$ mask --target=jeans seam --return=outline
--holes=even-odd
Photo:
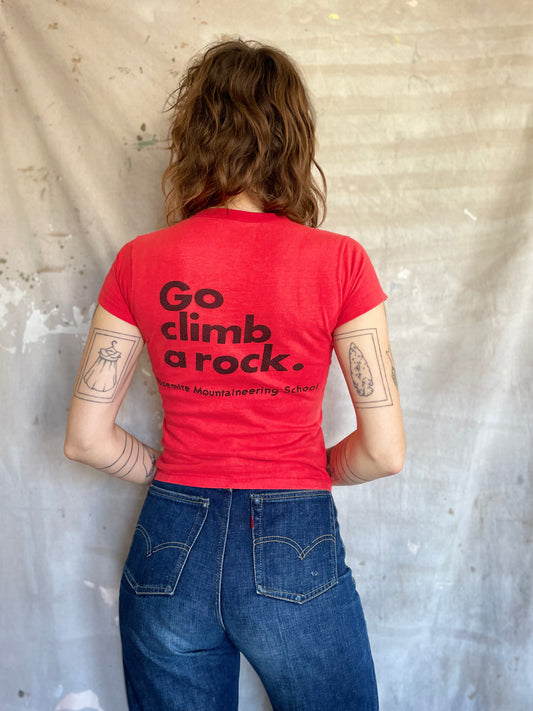
[[[226,523],[222,540],[217,557],[217,573],[215,579],[216,616],[223,630],[227,633],[222,614],[222,604],[221,600],[222,594],[222,581],[223,569],[229,526],[232,505],[233,493],[231,489],[229,491],[229,498],[227,508],[225,512],[226,519]]]
[[[338,566],[339,564],[337,552],[336,527],[336,519],[334,502],[332,494],[330,495],[330,503],[329,507],[330,513],[330,521],[331,529],[333,532],[334,561],[334,578],[337,583],[338,581]]]
[[[313,490],[304,491],[298,490],[294,492],[286,492],[280,493],[276,492],[268,493],[263,492],[261,493],[256,493],[252,492],[250,495],[252,499],[266,499],[270,501],[281,500],[281,501],[289,499],[322,496],[331,496],[331,491]]]
[[[160,489],[153,483],[148,492],[151,495],[171,500],[194,505],[200,503],[209,505],[209,498],[206,498],[198,496],[187,495],[180,492],[172,492],[165,489]]]

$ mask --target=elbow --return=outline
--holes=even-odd
[[[107,417],[100,417],[96,420],[96,416],[82,418],[78,416],[68,418],[63,449],[64,454],[67,459],[95,467],[94,462],[100,462],[102,453],[112,439],[114,428],[114,419]]]
[[[79,462],[83,461],[82,449],[71,439],[67,437],[64,443],[63,451],[66,458],[72,461],[77,461]]]
[[[89,463],[92,459],[91,455],[94,450],[95,446],[94,442],[82,437],[78,437],[71,433],[67,432],[63,449],[65,457],[70,460],[82,463]]]
[[[405,459],[405,443],[402,445],[397,447],[393,450],[389,449],[374,458],[376,466],[380,473],[380,477],[387,477],[397,475],[403,470]]]
[[[404,463],[403,459],[399,458],[395,460],[392,460],[386,464],[383,468],[383,477],[393,476],[399,474],[403,469]]]
[[[405,461],[405,456],[406,448],[404,443],[402,447],[398,448],[394,453],[389,453],[388,457],[384,463],[384,476],[392,476],[400,473],[403,469]]]

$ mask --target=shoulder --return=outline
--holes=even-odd
[[[178,233],[182,231],[185,224],[185,220],[184,222],[175,224],[174,225],[162,228],[146,233],[138,235],[128,243],[132,249],[139,248],[149,245],[165,242],[173,238]]]
[[[326,245],[340,250],[357,251],[363,249],[361,243],[354,237],[344,233],[322,228],[316,228],[292,223],[302,231],[302,235],[304,235],[311,241],[322,245]]]
[[[171,241],[179,231],[179,225],[173,225],[173,226],[160,229],[151,232],[138,235],[127,242],[120,248],[116,258],[120,261],[142,258],[151,252],[159,250],[163,246]]]
[[[294,237],[306,241],[310,244],[315,244],[332,248],[353,250],[362,249],[361,244],[353,236],[327,229],[299,224],[286,218],[285,224],[287,232],[291,232]]]
[[[368,258],[366,251],[362,244],[355,238],[349,235],[324,229],[316,228],[305,228],[309,230],[309,242],[315,245],[322,254],[329,254],[336,261],[339,266],[357,263]]]

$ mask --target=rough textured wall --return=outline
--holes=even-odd
[[[335,493],[348,552],[367,614],[384,711],[525,711],[533,697],[531,497],[532,306],[533,8],[529,0],[374,0],[236,2],[148,0],[2,0],[0,33],[2,98],[0,105],[1,164],[0,331],[3,412],[0,709],[125,711],[116,620],[119,574],[142,497],[141,489],[105,478],[62,458],[65,412],[98,288],[117,250],[127,239],[164,225],[159,180],[166,161],[164,103],[188,57],[209,42],[235,33],[279,45],[301,62],[318,114],[319,159],[329,179],[328,229],[351,234],[367,246],[389,295],[388,311],[406,417],[409,451],[404,473],[393,479]],[[156,386],[146,359],[142,361],[119,421],[147,442],[157,443],[162,422]],[[328,444],[346,434],[355,424],[339,373],[334,367],[327,391],[324,428]],[[270,709],[254,672],[242,665],[242,711]]]

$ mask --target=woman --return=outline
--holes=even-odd
[[[136,239],[122,247],[102,287],[71,403],[65,448],[66,456],[128,481],[150,484],[121,581],[120,621],[128,701],[131,711],[236,711],[238,703],[239,651],[245,655],[259,674],[276,711],[375,710],[378,704],[374,672],[362,609],[350,570],[346,565],[331,492],[332,484],[357,484],[399,472],[403,466],[404,432],[383,303],[386,298],[364,249],[349,237],[315,229],[325,196],[312,177],[315,147],[313,115],[301,77],[289,57],[275,48],[236,40],[213,45],[190,65],[174,97],[170,162],[163,179],[170,227]],[[114,423],[145,341],[165,409],[162,452],[142,443]],[[357,429],[326,453],[321,428],[321,405],[333,346],[337,352],[357,415]]]

